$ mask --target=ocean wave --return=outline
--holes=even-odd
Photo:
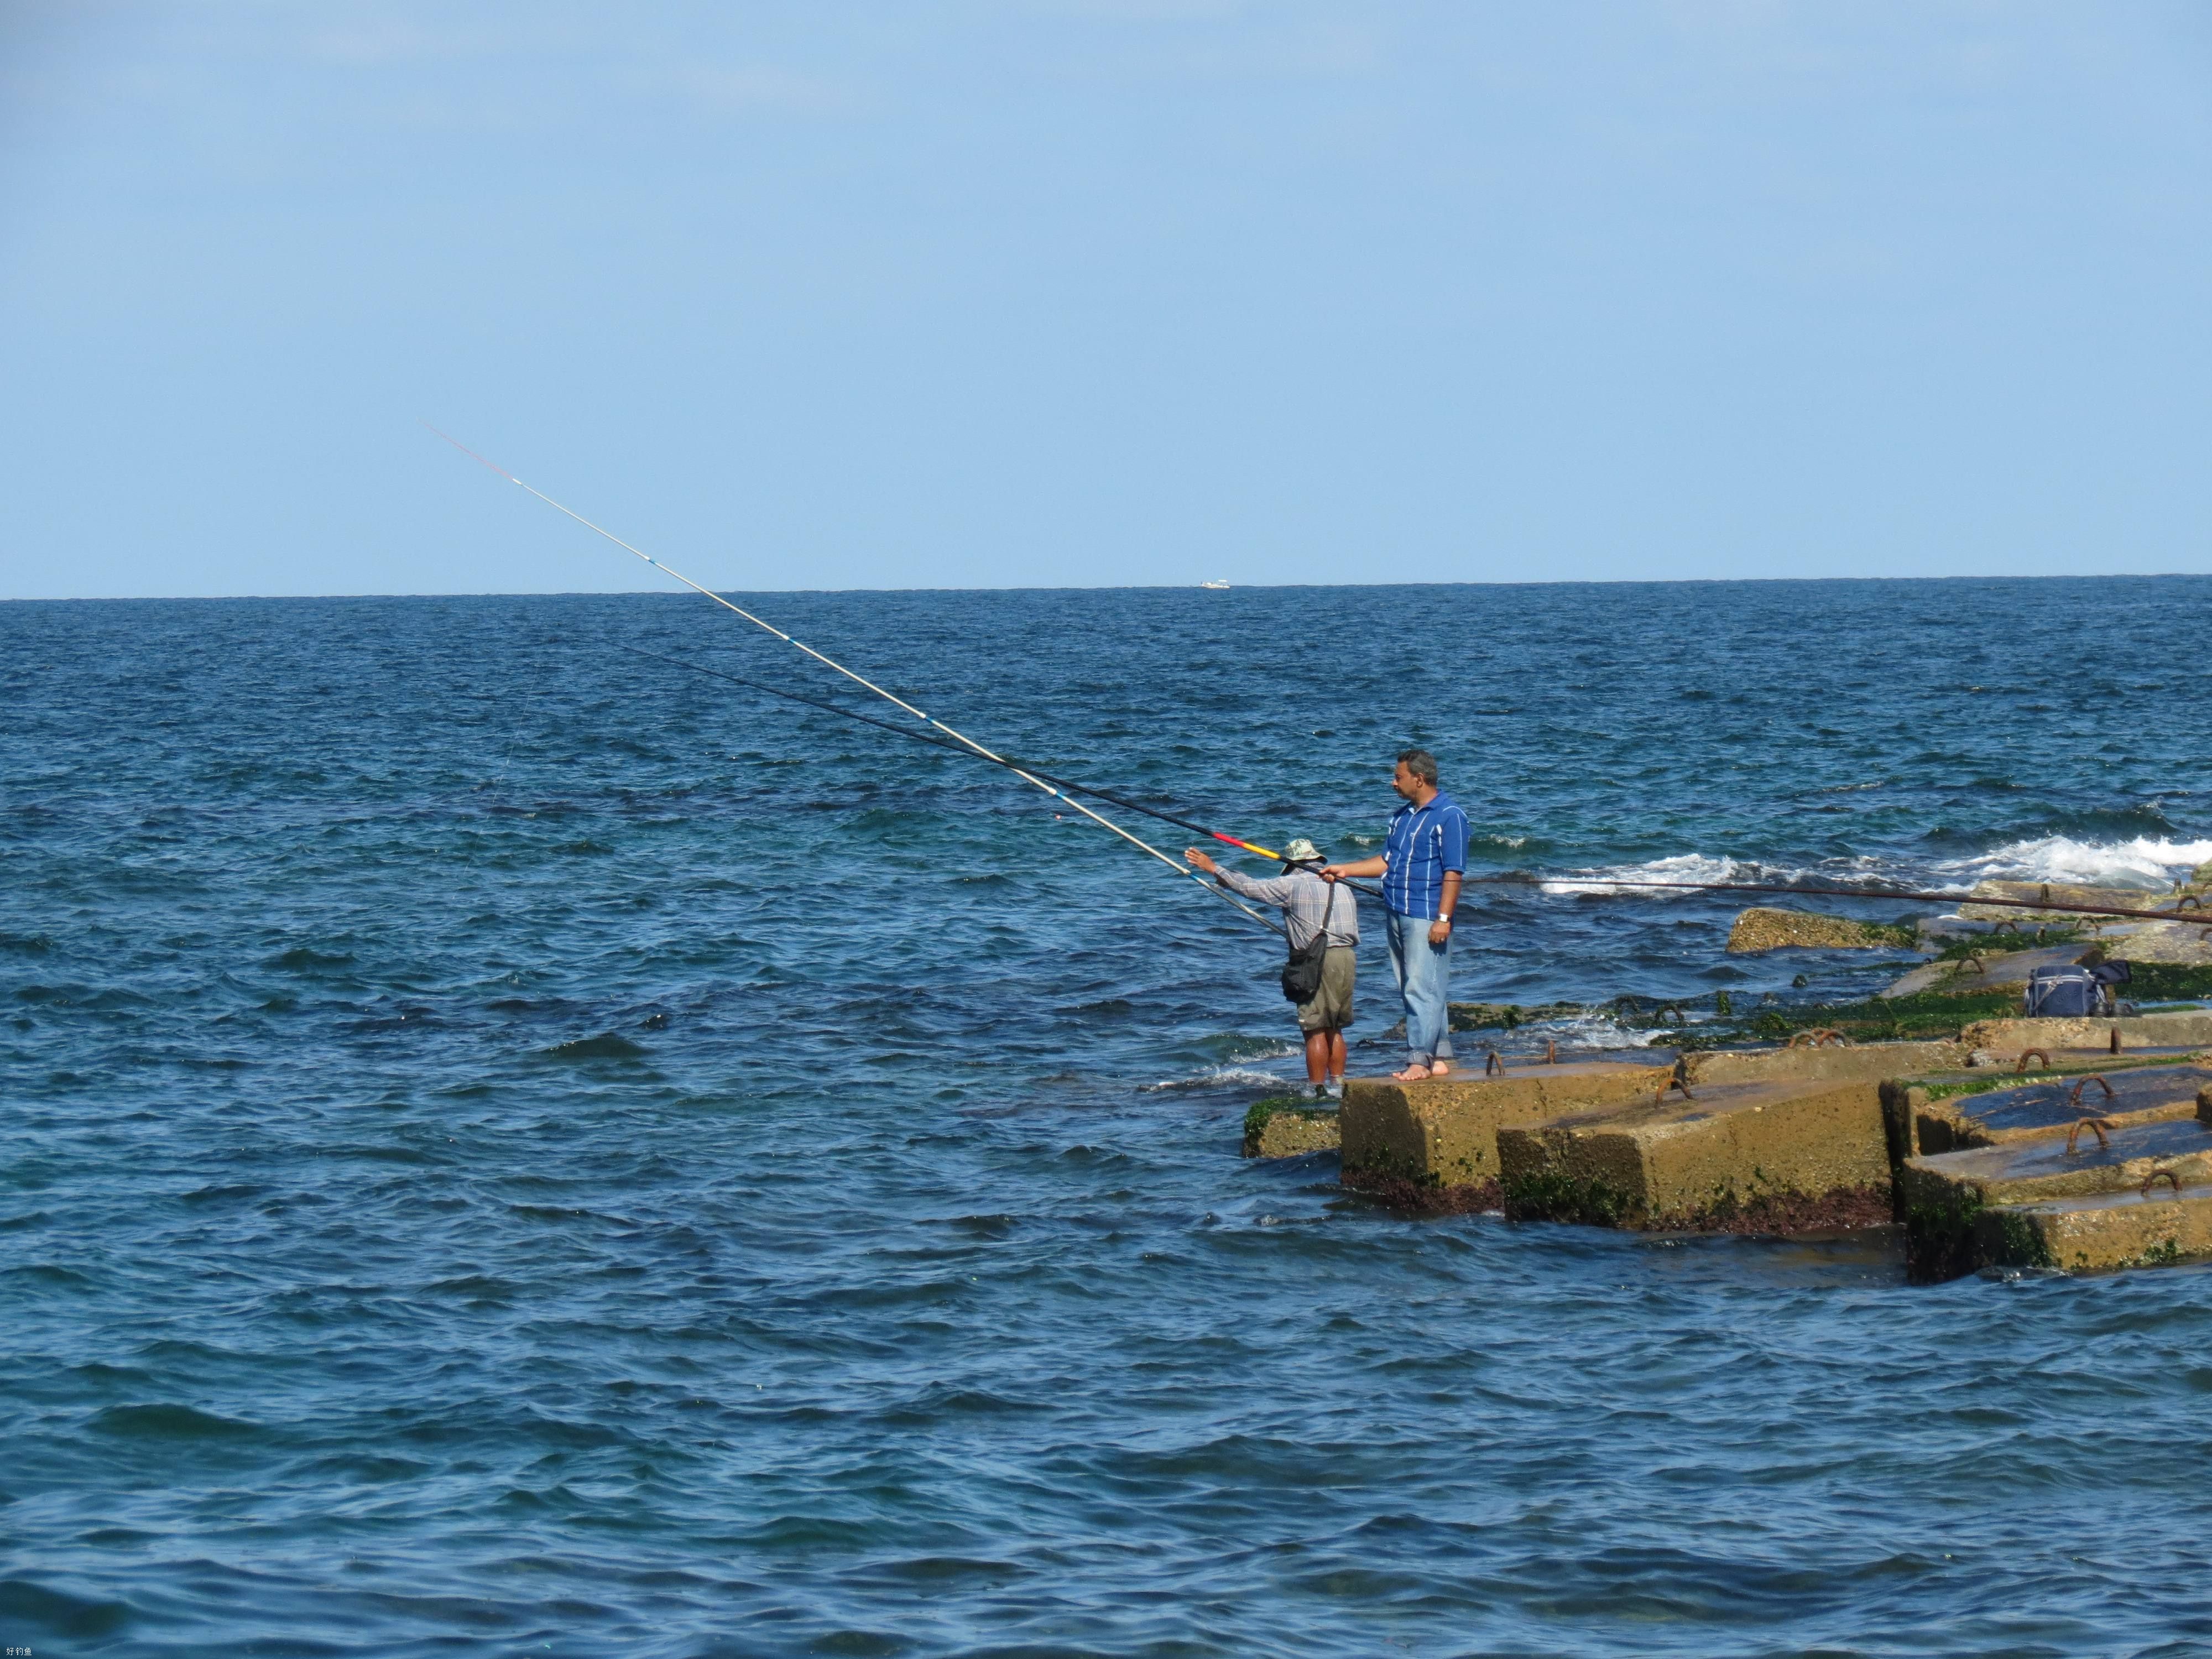
[[[1944,878],[1966,880],[2002,879],[2058,882],[2164,890],[2180,874],[2212,859],[2212,839],[2188,842],[2141,836],[2118,844],[2082,842],[2063,836],[2051,836],[2009,843],[1974,856],[1946,861],[1934,866]]]
[[[1680,892],[1620,885],[1630,882],[1712,883],[1755,879],[1762,873],[1758,868],[1729,858],[1713,858],[1692,853],[1655,860],[1631,866],[1614,866],[1571,878],[1546,878],[1540,884],[1543,891],[1553,895],[1622,893],[1640,895],[1662,899],[1683,896]]]
[[[1248,1066],[1231,1066],[1212,1069],[1194,1076],[1164,1079],[1141,1086],[1140,1092],[1158,1092],[1242,1086],[1284,1087],[1289,1080],[1283,1076]]]

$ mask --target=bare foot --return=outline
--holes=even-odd
[[[1430,1068],[1425,1066],[1415,1064],[1392,1074],[1394,1080],[1405,1081],[1425,1080],[1431,1075]]]
[[[1449,1064],[1440,1058],[1432,1061],[1431,1066],[1431,1076],[1442,1077],[1447,1075],[1451,1069]]]

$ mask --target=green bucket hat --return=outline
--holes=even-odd
[[[1302,836],[1290,842],[1283,853],[1283,860],[1287,864],[1318,864],[1325,861],[1313,842]]]

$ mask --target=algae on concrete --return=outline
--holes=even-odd
[[[1324,1105],[1308,1096],[1280,1095],[1257,1101],[1248,1110],[1243,1124],[1243,1156],[1279,1158],[1337,1149],[1340,1139],[1338,1110],[1332,1105]]]
[[[1973,1219],[1966,1271],[1984,1266],[2056,1267],[2074,1273],[2171,1265],[2212,1257],[2212,1188],[2179,1189],[2158,1186],[1983,1209]]]
[[[1958,1038],[1966,1022],[2017,1013],[2021,1003],[2016,993],[1993,992],[1954,995],[1929,994],[1896,998],[1875,998],[1855,1003],[1782,1006],[1765,1008],[1729,1020],[1717,1020],[1666,1035],[1665,1042],[1686,1051],[1721,1048],[1739,1044],[1783,1041],[1805,1030],[1832,1030],[1856,1043]]]
[[[1784,948],[1850,949],[1912,949],[1919,939],[1913,924],[1868,922],[1777,907],[1755,907],[1741,911],[1732,925],[1725,948],[1729,953],[1753,953]]]

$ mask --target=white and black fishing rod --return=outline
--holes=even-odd
[[[482,465],[605,539],[941,732],[976,756],[997,764],[1110,831],[1270,931],[1287,937],[1285,927],[1254,909],[1176,860],[1048,782],[886,690],[702,585],[669,567],[505,470],[425,421],[426,428]]]

